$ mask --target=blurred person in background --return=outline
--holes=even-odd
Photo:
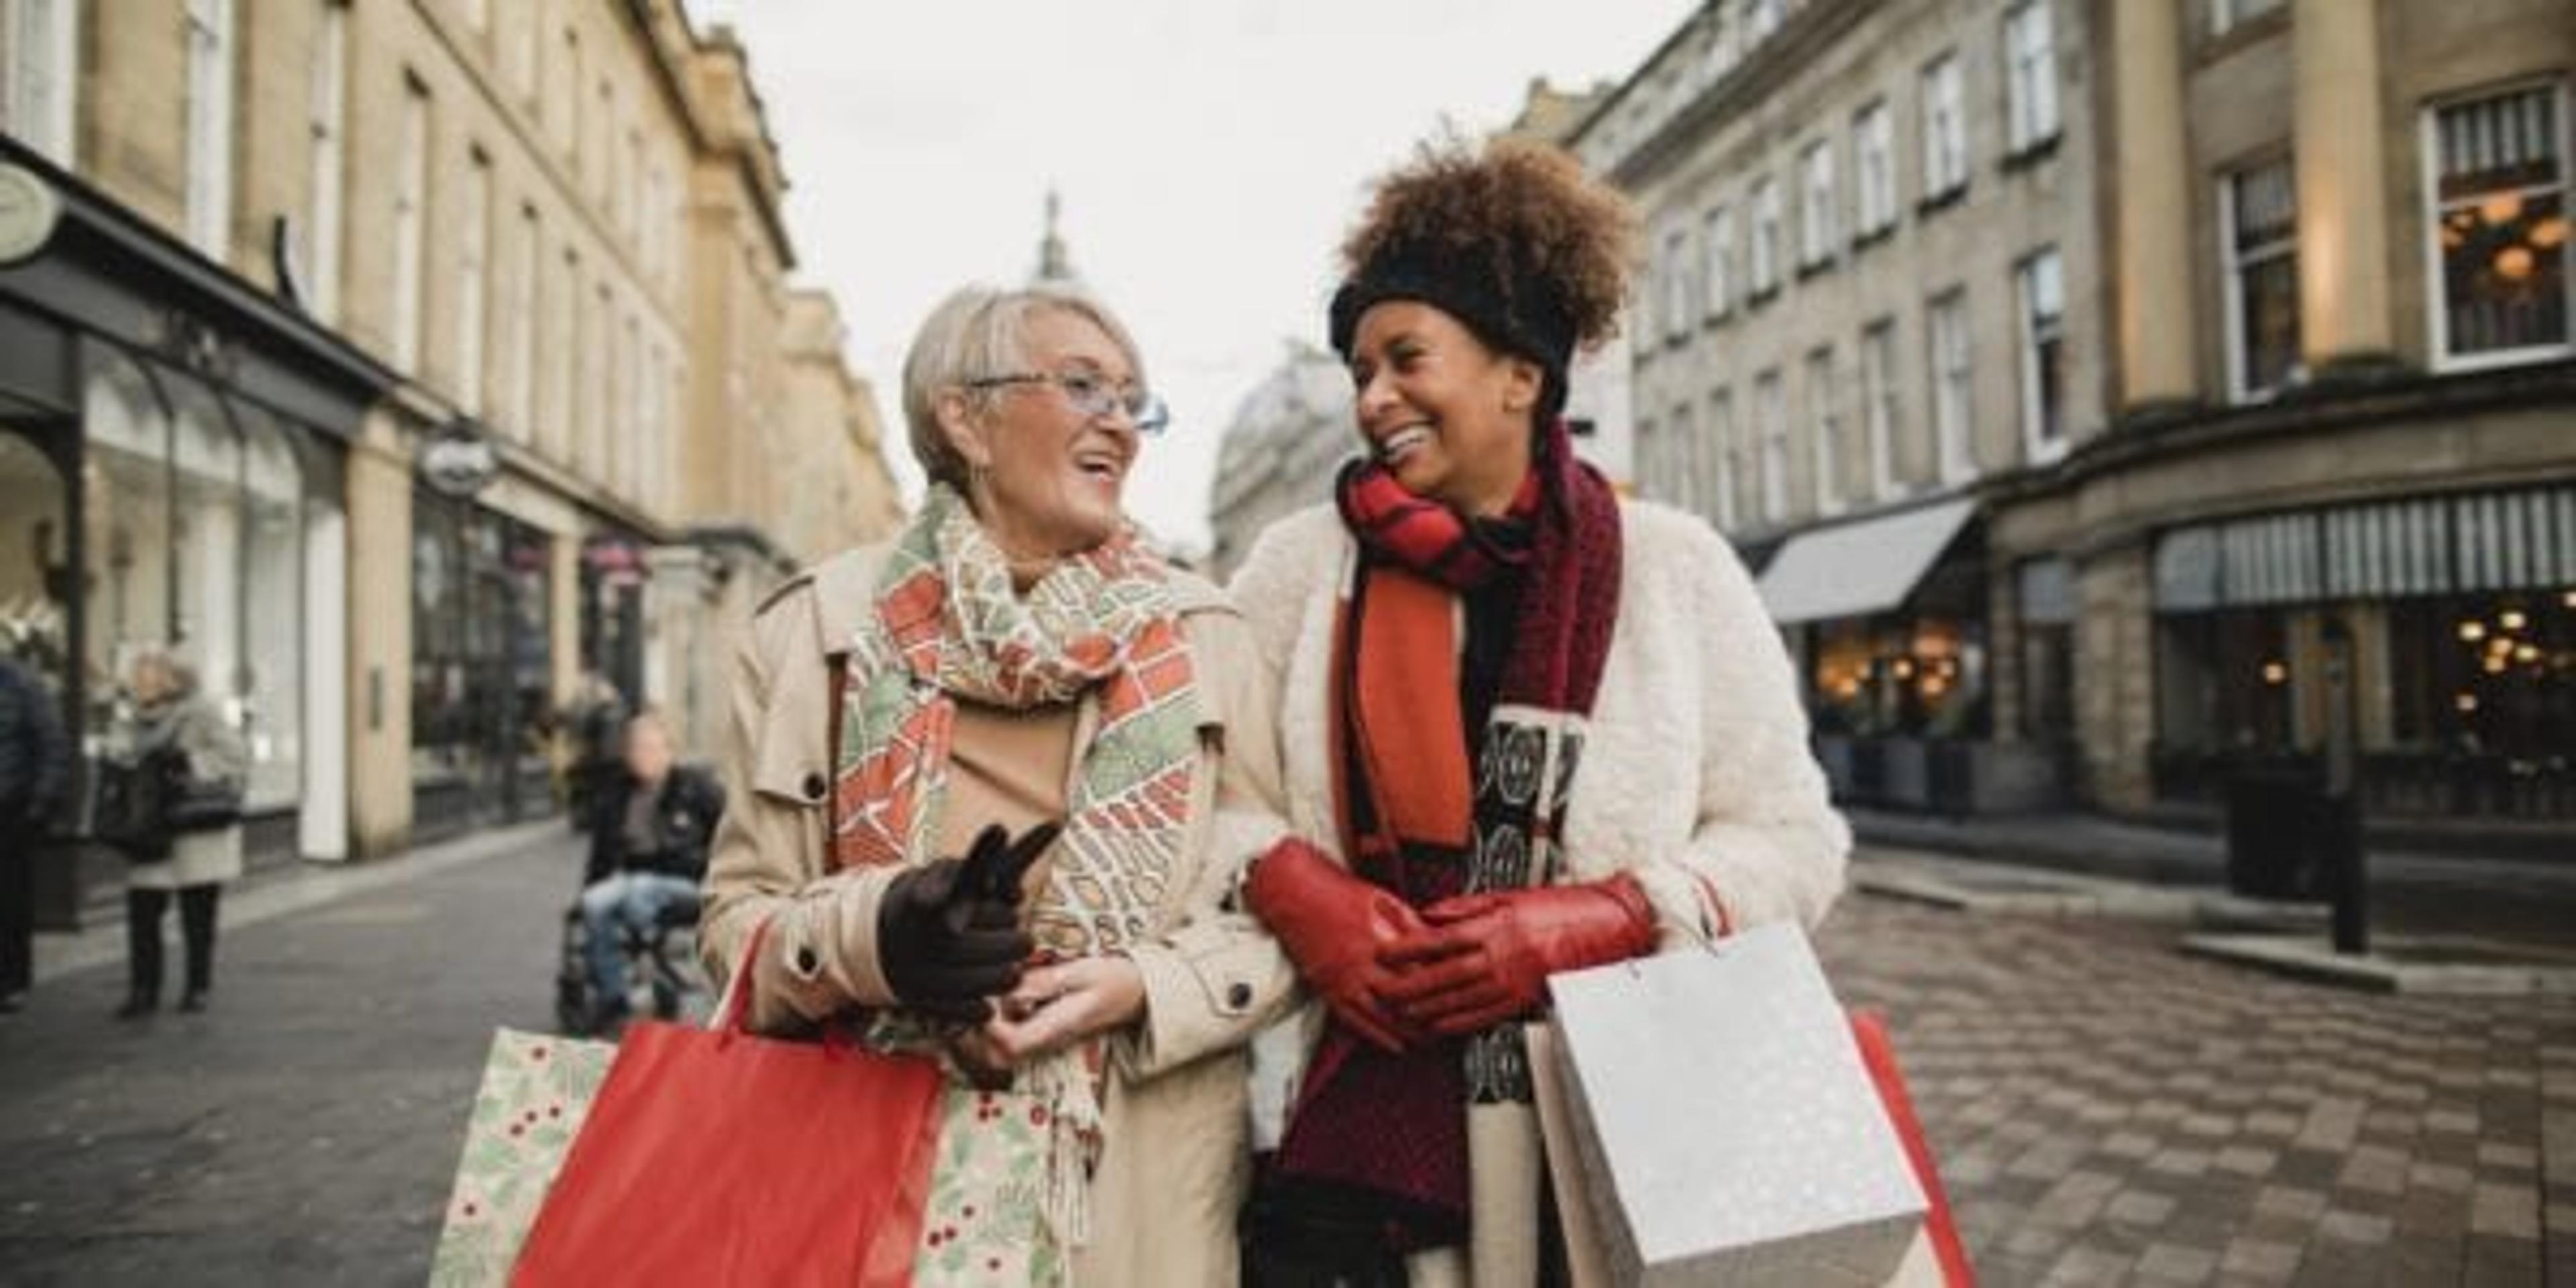
[[[164,975],[163,917],[175,892],[185,953],[185,990],[178,1008],[184,1012],[202,1011],[209,1003],[221,886],[243,875],[243,833],[239,810],[248,761],[245,743],[232,722],[201,690],[194,666],[164,648],[139,651],[130,664],[128,687],[131,702],[116,736],[124,754],[140,762],[167,756],[176,767],[165,815],[171,834],[166,858],[129,865],[127,887],[130,989],[116,1016],[129,1020],[150,1014],[159,1007]]]

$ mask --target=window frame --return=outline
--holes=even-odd
[[[1733,204],[1721,202],[1710,208],[1702,220],[1702,261],[1704,276],[1704,320],[1712,322],[1725,320],[1733,314],[1735,300],[1732,259],[1735,236],[1735,214]]]
[[[1813,140],[1798,152],[1797,167],[1801,200],[1798,267],[1803,274],[1833,265],[1839,253],[1841,236],[1838,217],[1836,156],[1830,134]]]
[[[1886,501],[1904,496],[1904,489],[1896,478],[1895,457],[1897,425],[1901,412],[1896,385],[1897,347],[1897,318],[1890,313],[1865,324],[1860,335],[1857,369],[1861,390],[1863,431],[1867,439],[1870,461],[1870,493],[1875,500]]]
[[[1783,372],[1776,366],[1757,374],[1754,381],[1755,452],[1761,517],[1769,524],[1783,524],[1791,517],[1787,412]]]
[[[2554,98],[2558,176],[2555,187],[2563,219],[2576,215],[2569,207],[2576,198],[2576,177],[2570,174],[2569,76],[2562,74],[2509,81],[2424,102],[2418,123],[2426,255],[2428,334],[2432,369],[2438,373],[2470,372],[2546,362],[2576,354],[2576,272],[2568,272],[2570,254],[2564,241],[2560,245],[2562,285],[2570,297],[2564,306],[2569,334],[2554,343],[2467,354],[2453,353],[2446,279],[2448,269],[2440,239],[2445,206],[2473,204],[2465,201],[2446,202],[2441,195],[2440,117],[2443,111],[2541,90]],[[2527,186],[2515,191],[2524,198],[2550,189]],[[2498,194],[2488,193],[2477,200],[2487,200]]]
[[[1758,303],[1769,299],[1782,288],[1781,237],[1782,212],[1777,176],[1766,174],[1756,182],[1751,195],[1751,221],[1748,275],[1749,279],[1748,302]]]
[[[1923,64],[1919,77],[1922,118],[1923,202],[1927,207],[1947,204],[1966,190],[1974,166],[1967,128],[1963,55],[1953,47]]]
[[[1883,95],[1855,112],[1852,125],[1855,162],[1855,244],[1874,239],[1892,230],[1898,221],[1899,187],[1895,157],[1893,106]],[[1873,184],[1871,160],[1875,155],[1880,183]]]
[[[2053,243],[2024,255],[2015,262],[2016,336],[2020,353],[2020,419],[2026,460],[2043,465],[2064,457],[2072,440],[2066,404],[2068,347],[2063,255]],[[2052,408],[2042,377],[2042,345],[2053,345],[2056,401]],[[2041,266],[2046,264],[2055,310],[2043,317],[2039,309]]]
[[[2018,157],[2040,151],[2056,142],[2063,130],[2063,105],[2056,81],[2056,34],[2052,0],[2021,0],[2004,15],[2005,123],[2007,156]],[[2029,48],[2033,23],[2043,39],[2036,51]]]
[[[80,31],[87,0],[0,0],[0,35],[6,38],[6,58],[0,60],[0,124],[13,136],[66,170],[77,170],[80,105]]]
[[[1967,315],[1967,291],[1963,284],[1933,295],[1926,304],[1927,407],[1933,431],[1936,475],[1947,486],[1974,480],[1977,472],[1973,440],[1975,407],[1973,334]],[[1944,413],[1953,403],[1952,392],[1955,387],[1956,415]],[[1957,359],[1955,374],[1948,360],[1954,348]]]
[[[1806,376],[1808,422],[1812,471],[1811,480],[1817,515],[1826,516],[1841,514],[1848,504],[1842,486],[1843,429],[1832,345],[1824,343],[1809,350],[1802,363]]]
[[[2299,239],[2297,230],[2295,157],[2281,153],[2242,164],[2219,174],[2217,187],[2219,246],[2224,316],[2225,367],[2229,399],[2238,405],[2269,401],[2303,380],[2304,361],[2295,355],[2287,376],[2280,384],[2257,387],[2251,383],[2250,339],[2243,321],[2246,299],[2244,277],[2249,269],[2285,258],[2292,264],[2293,304],[2303,310],[2305,304],[2296,288]],[[2238,245],[2238,190],[2247,176],[2278,166],[2288,170],[2294,213],[2288,234],[2249,253]],[[2303,335],[2304,315],[2299,318]]]

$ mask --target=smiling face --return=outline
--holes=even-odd
[[[952,443],[981,476],[968,488],[978,519],[1007,555],[1020,559],[1064,556],[1096,547],[1121,531],[1123,485],[1140,449],[1138,430],[1127,415],[1092,416],[1077,408],[1063,387],[1049,378],[994,386],[977,396],[959,390],[942,399],[939,415]],[[1029,315],[1023,338],[1027,367],[990,375],[1089,376],[1116,388],[1131,389],[1138,383],[1132,362],[1103,329],[1080,314],[1049,308]]]
[[[1373,456],[1405,489],[1471,515],[1499,515],[1507,509],[1530,468],[1534,409],[1541,389],[1542,373],[1537,363],[1492,349],[1457,319],[1434,305],[1395,299],[1372,306],[1359,320],[1350,354],[1358,427]]]

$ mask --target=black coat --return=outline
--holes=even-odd
[[[652,818],[656,846],[646,853],[629,853],[624,823],[631,799],[641,785],[630,772],[620,771],[602,793],[592,814],[591,847],[585,883],[595,883],[617,873],[630,870],[661,873],[696,881],[703,878],[713,831],[724,806],[724,789],[704,769],[675,765],[664,778]]]
[[[63,796],[71,766],[71,752],[55,702],[42,684],[15,662],[0,658],[0,826],[17,826],[23,821],[47,819]]]

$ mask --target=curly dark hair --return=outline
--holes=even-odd
[[[1554,331],[1574,349],[1592,350],[1618,333],[1637,221],[1627,197],[1587,175],[1575,158],[1559,147],[1506,136],[1476,149],[1455,138],[1425,143],[1410,162],[1380,178],[1365,215],[1340,248],[1346,276],[1357,282],[1391,264],[1434,265],[1439,275],[1500,306],[1529,336],[1496,338],[1546,341]]]

